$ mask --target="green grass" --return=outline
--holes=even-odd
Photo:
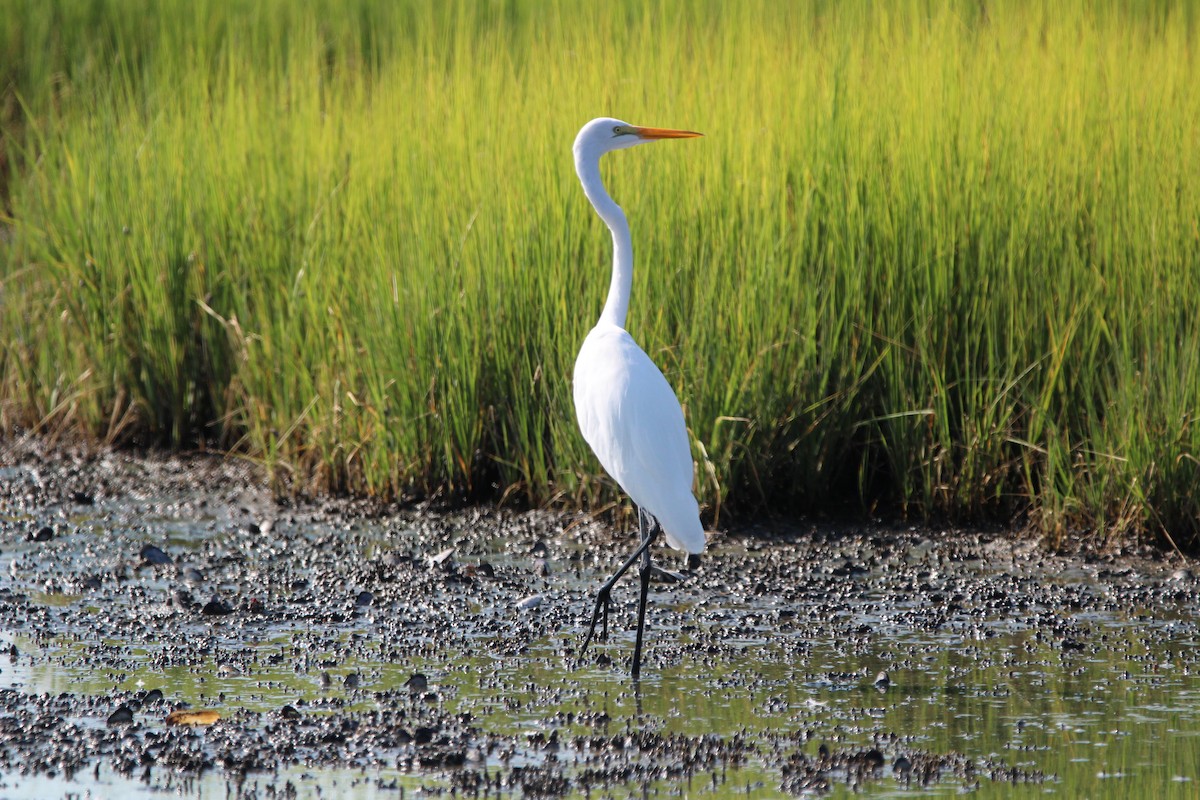
[[[677,387],[694,441],[700,498],[708,509],[801,511],[872,509],[964,519],[1024,519],[1054,539],[1136,533],[1195,548],[1200,538],[1200,91],[1196,6],[1164,3],[950,3],[468,3],[305,0],[12,2],[0,18],[4,200],[8,224],[0,243],[0,426],[233,449],[263,460],[286,488],[389,494],[415,491],[597,505],[616,497],[576,430],[568,383],[575,350],[598,315],[608,283],[610,240],[576,184],[569,147],[580,124],[597,115],[705,131],[706,139],[651,145],[605,158],[606,181],[632,222],[637,260],[629,328]]]

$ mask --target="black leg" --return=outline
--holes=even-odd
[[[639,678],[645,619],[651,570],[651,557],[649,548],[642,548],[642,560],[639,571],[640,581],[640,594],[638,610],[638,621],[634,655],[632,665],[632,676],[635,681]],[[658,531],[658,522],[648,515],[644,515],[648,518],[649,523],[646,541],[652,541]],[[642,513],[639,508],[640,518]]]
[[[603,584],[598,592],[589,627],[579,654],[577,662],[581,662],[593,637],[597,621],[602,619],[602,638],[607,638],[607,624],[608,612],[611,601],[611,590],[616,583],[639,557],[643,557],[643,564],[649,563],[648,551],[656,533],[656,522],[639,508],[639,527],[641,538],[639,546],[629,558],[608,581]],[[643,584],[648,585],[648,573],[643,579]],[[639,645],[638,649],[640,654],[640,632],[641,628],[639,624]],[[644,597],[641,612],[644,613]]]

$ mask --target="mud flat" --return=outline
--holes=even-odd
[[[1057,555],[1012,534],[883,525],[761,524],[712,534],[710,551],[693,570],[665,549],[653,594],[648,648],[640,685],[628,680],[635,595],[632,582],[617,591],[609,638],[577,665],[575,656],[592,593],[634,541],[583,516],[493,509],[441,510],[338,499],[277,504],[251,466],[219,458],[44,450],[37,442],[0,444],[0,797],[185,795],[258,797],[559,796],[751,796],[863,792],[873,796],[1057,794],[1099,796],[1154,790],[1165,796],[1196,792],[1194,759],[1200,728],[1197,632],[1200,584],[1190,561],[1142,548]]]

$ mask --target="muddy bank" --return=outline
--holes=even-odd
[[[366,769],[362,780],[438,794],[559,796],[680,782],[721,795],[747,782],[769,796],[867,785],[976,787],[982,784],[1061,780],[1017,755],[932,746],[922,731],[884,725],[887,709],[964,692],[984,694],[1007,689],[965,679],[929,657],[931,642],[969,643],[983,661],[1070,667],[1119,646],[1106,620],[1163,614],[1169,622],[1146,626],[1138,647],[1194,636],[1200,583],[1188,562],[1154,550],[1054,555],[1027,541],[994,533],[885,526],[759,525],[713,534],[710,553],[692,570],[668,549],[656,554],[665,571],[656,582],[642,683],[627,680],[635,595],[631,585],[614,596],[613,636],[578,666],[574,659],[593,591],[635,542],[582,516],[475,509],[446,512],[337,499],[278,505],[249,465],[215,458],[41,451],[28,444],[9,448],[0,468],[0,631],[7,637],[0,667],[0,773],[99,779],[108,773],[183,792],[202,776],[220,774],[236,788],[288,770]],[[212,725],[168,725],[172,711],[217,711]],[[1026,654],[1011,658],[985,650],[996,637],[1019,637]],[[1195,675],[1198,651],[1171,645],[1173,663]],[[833,692],[854,700],[831,721],[826,699]],[[924,676],[932,669],[952,676],[930,695]]]

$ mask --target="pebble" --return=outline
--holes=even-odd
[[[127,725],[133,723],[134,719],[133,711],[126,705],[122,704],[108,716],[106,723],[109,726]]]
[[[205,578],[202,572],[198,569],[192,566],[185,566],[180,571],[180,577],[185,581],[189,583],[200,583],[204,582]]]
[[[168,565],[173,564],[173,559],[161,549],[154,545],[147,544],[141,549],[140,554],[143,564],[147,564],[155,566]]]
[[[516,603],[516,607],[523,610],[528,610],[535,609],[541,606],[543,602],[543,596],[540,594],[533,594],[523,598]]]
[[[431,568],[437,568],[446,571],[451,571],[454,565],[453,558],[454,548],[448,548],[429,558],[429,563]]]
[[[652,564],[651,569],[651,576],[653,580],[659,583],[670,584],[679,583],[685,580],[687,576],[679,572],[668,570]]]
[[[231,606],[219,597],[214,595],[202,608],[201,613],[206,616],[221,616],[231,614],[233,610]]]

